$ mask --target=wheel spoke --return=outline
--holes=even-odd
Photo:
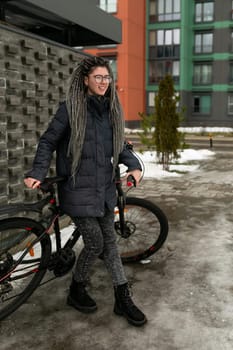
[[[50,253],[50,242],[48,238],[45,238],[38,242],[38,238],[43,229],[40,226],[32,220],[28,219],[19,218],[15,219],[7,219],[0,221],[0,320],[2,319],[12,312],[17,308],[28,298],[39,283],[45,273],[45,269],[41,269],[42,262],[44,265],[45,257],[47,261]],[[49,245],[47,247],[45,242]]]
[[[156,206],[154,204],[143,199],[133,198],[126,198],[126,209],[124,213],[125,221],[125,232],[128,234],[123,238],[120,231],[119,218],[119,214],[115,213],[115,226],[117,234],[117,241],[119,249],[123,262],[138,261],[144,259],[152,254],[160,248],[167,237],[168,229],[167,219],[161,210]]]

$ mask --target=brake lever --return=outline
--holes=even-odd
[[[127,178],[127,187],[132,187],[132,186],[136,187],[136,181],[134,177],[132,176],[134,175],[129,175]]]

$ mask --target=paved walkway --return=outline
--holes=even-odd
[[[135,193],[140,196],[149,198],[163,208],[168,217],[170,226],[169,238],[163,248],[153,257],[149,263],[126,266],[127,275],[133,283],[134,299],[147,315],[149,324],[142,328],[132,327],[123,319],[112,314],[113,294],[110,281],[100,260],[93,269],[91,293],[98,303],[98,311],[91,315],[83,315],[66,305],[66,296],[71,276],[65,276],[39,288],[25,305],[0,324],[1,350],[8,350],[91,350],[128,349],[141,350],[233,350],[233,245],[233,206],[232,202],[233,192],[233,153],[226,153],[218,153],[212,159],[201,161],[199,170],[179,177],[159,180],[153,179],[145,180]]]

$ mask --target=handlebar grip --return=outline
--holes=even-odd
[[[136,187],[136,182],[135,178],[131,175],[130,174],[127,178],[127,185],[128,187],[132,187],[132,186]]]
[[[132,152],[133,148],[133,143],[131,141],[127,140],[126,143],[126,149],[131,150]]]

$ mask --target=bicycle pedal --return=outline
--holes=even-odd
[[[60,277],[64,275],[69,271],[70,271],[74,264],[76,259],[75,252],[70,248],[64,248],[59,251],[57,255],[57,259],[53,270],[56,277]]]

